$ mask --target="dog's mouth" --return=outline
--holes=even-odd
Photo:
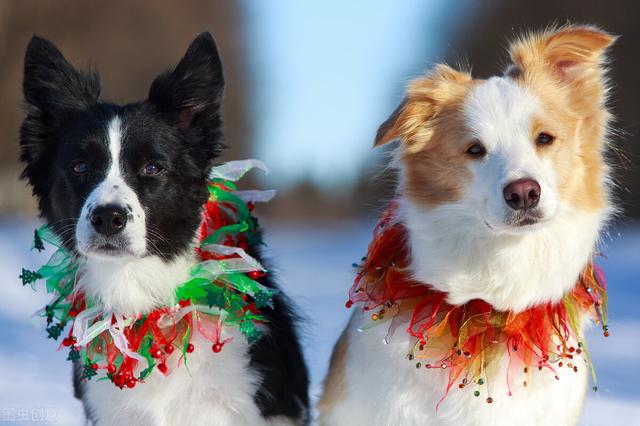
[[[107,259],[114,259],[135,256],[135,255],[126,242],[119,238],[111,240],[112,239],[107,240],[100,238],[91,242],[87,247],[82,250],[83,254],[89,257],[93,257]]]
[[[539,218],[528,217],[524,217],[524,218],[518,220],[511,224],[511,226],[518,227],[524,227],[534,225],[540,222]]]
[[[506,217],[505,224],[508,228],[525,231],[534,228],[545,221],[545,216],[540,209],[528,209],[530,210],[516,211],[511,213]]]
[[[487,227],[492,231],[496,232],[503,231],[520,233],[518,232],[528,232],[533,230],[546,221],[544,214],[538,209],[532,209],[530,210],[510,212],[500,224],[493,224],[486,220],[484,222]]]

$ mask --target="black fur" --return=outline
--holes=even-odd
[[[28,46],[25,60],[24,89],[26,116],[20,131],[21,160],[25,165],[23,176],[31,185],[38,200],[42,217],[62,239],[69,250],[76,250],[74,227],[86,198],[104,178],[109,167],[110,158],[105,129],[112,118],[119,115],[125,130],[122,141],[121,166],[123,178],[136,193],[146,213],[147,248],[167,261],[189,249],[200,221],[200,210],[207,197],[206,181],[211,167],[223,148],[220,105],[224,86],[222,67],[214,40],[209,33],[202,33],[195,39],[178,65],[157,77],[151,86],[148,100],[120,106],[100,100],[100,85],[97,73],[79,71],[69,64],[53,44],[41,37],[33,37]],[[264,381],[254,396],[264,417],[282,415],[295,418],[305,417],[308,412],[308,377],[295,327],[295,317],[284,295],[277,295],[274,310],[266,310],[268,332],[250,348],[251,367],[263,372]],[[150,159],[162,166],[162,173],[153,177],[143,175],[139,171]],[[72,173],[72,165],[80,159],[87,164],[88,171],[82,175]],[[82,400],[82,387],[77,374],[74,374],[75,395]],[[261,279],[264,285],[277,288],[270,275]],[[252,247],[252,254],[260,259],[259,247]]]
[[[251,366],[262,372],[263,376],[263,382],[255,397],[257,403],[264,416],[270,416],[283,415],[298,418],[300,413],[308,413],[309,402],[308,395],[309,378],[295,325],[297,319],[286,296],[280,292],[274,297],[274,309],[267,309],[263,312],[268,319],[269,331],[257,342],[251,348]],[[278,289],[271,273],[258,280],[264,285],[271,288]],[[267,264],[260,252],[260,247],[250,247],[249,254],[259,260],[263,266]]]

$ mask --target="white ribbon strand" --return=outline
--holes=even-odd
[[[268,170],[265,165],[261,161],[254,159],[246,159],[248,160],[229,161],[219,166],[213,167],[210,173],[210,179],[220,179],[232,181],[236,181],[243,177],[246,173],[255,168],[260,170],[267,174],[268,174]]]
[[[237,191],[233,193],[245,202],[260,202],[264,203],[268,202],[275,197],[277,191],[273,190],[246,190],[242,191]]]

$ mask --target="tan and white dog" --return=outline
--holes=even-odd
[[[482,298],[497,310],[517,312],[541,303],[558,301],[575,286],[579,274],[592,258],[602,230],[614,210],[610,201],[609,170],[606,157],[610,116],[606,106],[608,87],[605,73],[606,51],[616,38],[591,26],[569,26],[525,36],[510,44],[511,63],[504,75],[482,80],[472,78],[470,74],[439,64],[432,72],[411,82],[404,101],[378,131],[376,147],[399,139],[396,162],[400,172],[398,219],[407,227],[411,274],[413,278],[447,294],[447,302],[455,305]],[[417,372],[414,364],[406,362],[408,337],[398,332],[389,344],[383,344],[387,327],[374,327],[358,332],[369,319],[357,306],[335,348],[319,409],[321,425],[569,425],[577,423],[588,382],[586,367],[577,374],[559,370],[560,381],[551,373],[533,375],[528,386],[516,389],[510,397],[497,398],[491,405],[455,385],[436,410],[447,384],[447,371]],[[504,381],[494,380],[493,393],[506,396],[508,390]],[[501,365],[504,370],[508,361],[506,351]]]

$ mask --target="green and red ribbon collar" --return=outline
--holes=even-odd
[[[261,243],[257,220],[252,214],[253,202],[267,202],[274,196],[274,191],[239,191],[234,183],[251,169],[258,168],[266,172],[264,165],[256,160],[230,162],[212,169],[208,188],[210,196],[203,209],[199,245],[195,251],[200,261],[190,269],[190,280],[176,286],[174,305],[160,307],[150,312],[137,315],[126,315],[110,311],[98,301],[87,297],[76,284],[82,279],[81,264],[83,259],[75,256],[63,247],[58,238],[46,225],[35,231],[33,246],[38,251],[44,250],[44,243],[51,244],[56,250],[47,263],[36,271],[23,269],[20,277],[23,284],[35,289],[37,281],[43,281],[47,292],[54,295],[53,300],[36,314],[46,319],[46,330],[49,338],[58,339],[64,335],[61,346],[69,348],[68,360],[79,361],[83,364],[82,376],[86,381],[100,375],[99,380],[109,380],[119,388],[132,388],[141,383],[152,373],[166,375],[187,361],[190,353],[206,348],[196,348],[191,339],[197,332],[210,342],[212,354],[219,353],[230,339],[221,337],[223,327],[237,328],[251,344],[260,337],[260,324],[267,321],[261,310],[272,307],[273,290],[259,283],[258,279],[268,273],[261,264],[247,253],[249,247]],[[180,356],[170,357],[175,351],[180,351]]]

